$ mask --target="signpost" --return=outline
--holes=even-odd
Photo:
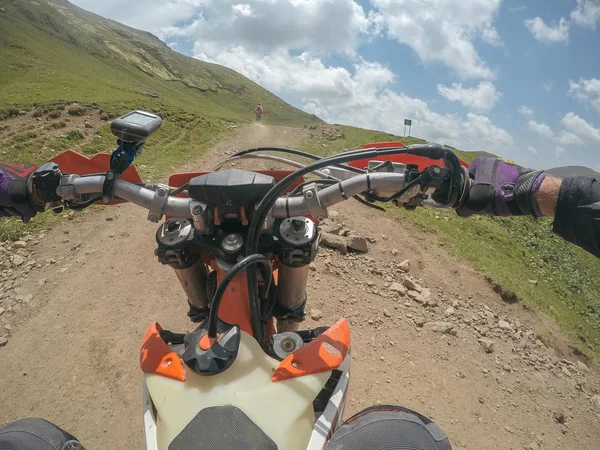
[[[404,134],[405,138],[407,136],[406,131],[408,125],[408,136],[410,137],[411,128],[412,124],[412,120],[410,119],[405,119],[404,122]]]

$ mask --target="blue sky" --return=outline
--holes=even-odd
[[[467,150],[487,150],[531,167],[545,168],[563,165],[584,165],[600,170],[600,0],[234,0],[147,0],[139,3],[128,0],[70,0],[77,5],[104,16],[156,34],[176,50],[193,57],[230,66],[297,106],[328,121],[403,133],[403,118],[413,118],[413,135]]]

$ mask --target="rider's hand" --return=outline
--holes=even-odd
[[[464,202],[457,210],[458,214],[463,217],[468,217],[474,214],[481,214],[503,216],[533,215],[537,217],[542,216],[535,196],[547,174],[542,171],[533,171],[499,159],[479,156],[475,159],[468,168],[471,178],[469,192]]]
[[[28,194],[27,183],[28,179],[38,166],[31,165],[0,163],[0,216],[15,216],[20,217],[26,224],[36,213],[37,209],[35,204]]]

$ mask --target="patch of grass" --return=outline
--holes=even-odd
[[[84,116],[86,112],[86,109],[83,107],[78,106],[74,106],[74,107],[69,108],[67,112],[69,115],[76,116]]]
[[[51,111],[48,116],[51,119],[57,119],[62,116],[60,115],[62,114],[60,110],[54,110],[56,111]]]
[[[392,207],[387,210],[397,221],[414,223],[428,233],[434,232],[443,244],[459,257],[468,261],[484,275],[508,301],[516,299],[528,305],[534,306],[551,316],[570,338],[573,345],[582,352],[600,358],[600,260],[552,233],[550,219],[473,217],[464,220],[451,211],[429,208],[420,208],[411,212]],[[410,140],[375,131],[348,127],[340,127],[346,138],[327,143],[316,127],[313,135],[303,142],[301,149],[320,155],[328,155],[347,149],[358,148],[368,142],[400,140],[406,144],[423,142],[414,138]],[[454,149],[461,159],[469,162],[479,155],[490,155],[483,152],[466,152]]]
[[[71,141],[77,141],[85,139],[85,137],[83,133],[78,129],[73,129],[67,133],[66,138],[67,139]]]
[[[62,121],[52,122],[50,125],[50,127],[54,129],[64,128],[66,127],[66,123],[63,119]]]

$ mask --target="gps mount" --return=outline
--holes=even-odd
[[[110,204],[114,196],[114,186],[115,182],[121,175],[133,162],[140,153],[146,139],[159,129],[162,124],[162,120],[158,115],[143,111],[132,111],[114,120],[110,126],[111,132],[118,138],[117,143],[118,147],[113,152],[110,159],[110,169],[107,171],[102,191],[102,202],[105,204]]]

